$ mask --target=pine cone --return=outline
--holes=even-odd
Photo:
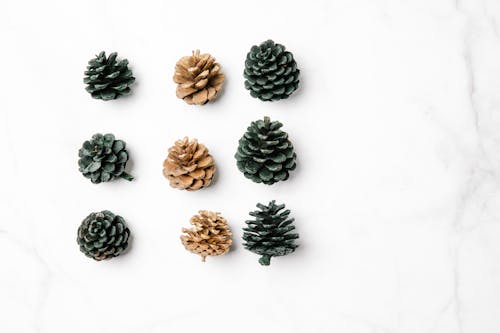
[[[198,143],[196,139],[189,140],[187,136],[184,139],[176,141],[174,146],[169,149],[168,157],[164,162],[163,175],[169,180],[172,187],[183,190],[194,191],[209,186],[216,169],[214,163],[213,157],[208,153],[208,149],[203,145]]]
[[[183,99],[186,103],[191,104],[201,105],[205,104],[209,101],[215,100],[222,88],[224,80],[224,74],[220,73],[221,67],[210,54],[200,54],[200,50],[196,50],[189,56],[182,57],[177,63],[175,69],[175,73],[173,78],[174,82],[178,84],[176,92],[177,97]]]
[[[224,254],[229,251],[229,249],[232,243],[232,234],[225,218],[224,218],[218,213],[202,210],[200,210],[198,215],[193,216],[189,222],[195,227],[188,229],[183,227],[182,232],[187,234],[180,237],[183,244],[187,250],[202,257],[202,261],[204,262],[207,256],[215,256]]]
[[[83,220],[78,230],[77,242],[80,246],[80,250],[88,257],[92,258],[98,261],[115,257],[123,253],[128,246],[130,232],[123,218],[106,210],[105,211],[92,213]]]
[[[275,44],[271,39],[262,43],[258,46],[254,45],[246,56],[244,75],[245,79],[245,86],[250,92],[251,96],[258,98],[263,101],[274,101],[287,98],[298,88],[300,72],[291,52],[285,51],[285,47],[280,44]]]
[[[270,185],[278,181],[283,181],[289,179],[289,172],[295,169],[296,165],[296,155],[292,144],[288,139],[288,134],[280,129],[282,124],[276,121],[271,122],[268,116],[262,120],[258,120],[251,123],[243,137],[239,141],[239,146],[235,156],[238,168],[248,178],[255,182]]]
[[[90,141],[85,141],[79,151],[80,158],[78,162],[79,170],[85,177],[90,179],[92,183],[96,183],[106,182],[118,177],[131,181],[133,177],[124,171],[129,157],[126,147],[126,143],[121,140],[115,140],[114,134],[95,134]]]
[[[290,210],[282,211],[285,205],[276,205],[274,200],[267,206],[261,204],[257,204],[259,210],[248,213],[256,219],[244,222],[248,225],[244,229],[243,240],[246,242],[242,245],[250,251],[260,255],[259,263],[262,265],[269,265],[271,257],[282,256],[292,253],[298,246],[294,241],[300,236],[295,233],[289,233],[296,228],[293,224],[294,218],[288,218]]]
[[[85,71],[84,83],[87,84],[86,89],[94,99],[111,100],[130,94],[131,90],[129,87],[135,80],[131,71],[128,67],[128,60],[124,59],[120,61],[116,61],[117,53],[113,51],[108,58],[103,50],[96,58],[92,59],[88,62],[87,71]]]

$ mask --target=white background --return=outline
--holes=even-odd
[[[500,5],[498,0],[455,0],[192,1],[36,1],[2,0],[0,7],[0,152],[0,332],[321,332],[370,333],[499,333],[500,324]],[[270,186],[252,183],[237,170],[233,156],[239,139],[249,123],[266,115],[283,122],[298,155],[298,168],[288,181]],[[250,97],[243,85],[243,63],[250,46],[271,38],[293,52],[301,72],[300,90],[287,100],[268,104]],[[241,228],[256,203],[273,199],[287,204],[295,218],[301,246],[293,255],[274,259],[268,268],[258,265],[258,256],[241,248]],[[193,193],[171,189],[161,173],[168,147],[184,136],[195,137],[209,148],[217,163],[217,178],[212,187]],[[224,92],[216,102],[202,107],[190,106],[176,98],[172,78],[175,61],[197,48],[218,58],[226,77]],[[82,142],[98,132],[111,132],[127,142],[131,157],[129,169],[137,180],[94,185],[77,171],[77,152]],[[80,253],[76,242],[77,225],[91,212],[108,209],[126,218],[134,238],[127,254],[106,262],[94,262]],[[130,97],[108,102],[91,99],[81,80],[88,60],[103,49],[128,59],[137,80]],[[181,229],[199,209],[219,211],[227,218],[234,233],[234,249],[227,255],[207,259],[206,263],[184,249],[179,239]]]

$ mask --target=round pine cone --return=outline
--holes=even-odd
[[[235,155],[238,169],[248,178],[257,183],[263,183],[269,185],[273,184],[278,181],[286,181],[289,177],[289,172],[296,168],[296,155],[292,143],[289,141],[287,133],[281,130],[282,124],[276,121],[271,122],[269,117],[265,117],[264,120],[259,120],[252,122],[247,131],[239,141],[239,146]]]
[[[79,151],[79,159],[78,163],[80,172],[93,183],[107,182],[117,177],[123,178],[129,181],[133,180],[133,177],[124,171],[129,157],[126,147],[126,143],[121,140],[115,140],[114,134],[94,134],[90,141],[85,141]]]
[[[226,219],[222,217],[219,213],[201,210],[198,215],[193,216],[189,222],[195,227],[188,229],[183,227],[182,232],[187,234],[180,237],[183,244],[187,250],[202,257],[202,261],[204,262],[207,256],[215,256],[224,254],[229,251],[229,249],[232,243],[232,233],[227,223]]]
[[[116,60],[117,56],[116,52],[111,53],[108,58],[103,50],[96,58],[92,59],[88,62],[87,70],[85,72],[84,82],[87,86],[86,91],[90,93],[92,97],[96,99],[109,100],[117,99],[122,96],[130,94],[131,90],[129,86],[135,81],[132,72],[128,67],[128,60],[124,59],[120,61]]]
[[[271,39],[262,43],[258,46],[254,45],[248,53],[246,59],[244,73],[246,89],[250,91],[250,95],[263,101],[274,101],[287,98],[298,88],[300,72],[291,52],[285,51],[284,45],[274,43]]]
[[[208,153],[208,149],[202,144],[199,144],[195,138],[190,141],[187,136],[184,139],[176,141],[174,145],[169,150],[167,158],[164,162],[163,175],[169,180],[172,187],[183,190],[194,191],[210,185],[214,173],[216,169],[214,163],[213,157]]]
[[[177,97],[183,99],[186,103],[191,104],[201,105],[205,104],[209,101],[215,100],[222,88],[224,80],[224,74],[220,73],[221,67],[210,54],[200,54],[200,50],[196,50],[189,56],[182,57],[177,63],[175,67],[175,73],[173,79],[177,86],[176,93]]]
[[[83,220],[78,230],[77,239],[80,249],[86,256],[98,261],[118,256],[127,249],[130,232],[124,220],[121,216],[115,215],[111,212],[106,210],[105,211],[92,213]]]

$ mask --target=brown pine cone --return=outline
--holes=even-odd
[[[182,57],[176,64],[174,77],[173,78],[174,82],[178,84],[176,91],[177,97],[182,99],[189,104],[203,105],[210,101],[214,100],[218,95],[222,87],[224,79],[224,74],[220,73],[221,67],[210,54],[200,54],[200,50],[196,50],[189,56]]]
[[[176,141],[174,146],[169,149],[167,158],[164,162],[163,175],[169,180],[172,187],[184,190],[193,191],[210,185],[214,173],[216,169],[214,163],[213,157],[208,153],[208,149],[203,145],[198,143],[196,139],[189,140],[187,136],[184,139]]]
[[[207,256],[215,256],[227,253],[232,243],[232,233],[227,223],[226,219],[219,214],[211,211],[200,210],[198,215],[193,216],[189,222],[195,227],[189,229],[183,227],[182,232],[187,234],[180,236],[182,243],[187,250],[202,257],[204,263]]]

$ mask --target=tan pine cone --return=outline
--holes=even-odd
[[[210,54],[200,54],[200,50],[192,51],[192,56],[187,56],[183,57],[176,63],[175,72],[173,79],[177,86],[176,93],[177,97],[182,99],[189,104],[203,105],[210,101],[215,100],[223,86],[224,78],[224,74],[220,73],[221,67]]]
[[[164,162],[163,175],[169,180],[172,187],[183,190],[194,191],[209,186],[211,182],[216,169],[214,163],[213,157],[208,153],[208,149],[202,144],[199,144],[195,138],[190,141],[186,136],[184,139],[176,141],[174,145],[169,149],[167,158]]]
[[[189,229],[184,227],[181,231],[187,235],[181,235],[181,239],[182,243],[187,250],[202,257],[204,263],[207,256],[215,256],[227,253],[232,243],[232,233],[227,223],[226,219],[219,214],[211,211],[200,210],[198,215],[193,216],[189,222],[195,227]]]

